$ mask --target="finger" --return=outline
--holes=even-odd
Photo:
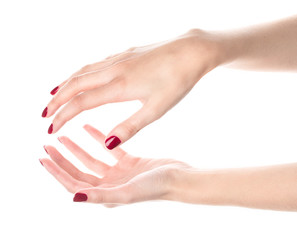
[[[127,57],[131,56],[132,54],[132,53],[129,49],[126,51],[122,52],[108,56],[108,57],[104,59],[109,60],[113,60],[115,62],[126,58]]]
[[[109,188],[117,186],[113,184],[103,183],[104,184],[100,184],[100,188]],[[122,205],[120,204],[104,204],[102,205],[108,208],[112,208],[117,207]]]
[[[110,166],[98,160],[97,160],[91,156],[76,144],[68,138],[64,136],[62,136],[58,138],[60,142],[78,158],[85,166],[96,173],[101,176],[104,176],[107,171],[111,168]]]
[[[88,183],[76,180],[64,170],[61,168],[54,162],[48,159],[44,158],[45,159],[40,159],[40,160],[47,171],[53,175],[69,192],[73,193],[82,188],[87,188],[92,187],[92,185]]]
[[[97,107],[107,103],[110,103],[122,101],[123,88],[120,83],[116,83],[119,82],[115,80],[110,83],[102,87],[90,90],[80,94],[71,99],[56,115],[53,120],[50,133],[54,133],[58,131],[65,123],[83,111]]]
[[[140,130],[155,120],[159,117],[159,115],[156,110],[155,112],[156,107],[152,104],[147,103],[137,112],[129,118],[114,128],[108,135],[105,141],[105,144],[108,149],[111,150],[123,143],[125,142],[133,136]]]
[[[98,130],[90,125],[86,124],[84,127],[85,130],[105,148],[106,148],[105,143],[105,135],[103,134]],[[115,158],[119,160],[123,158],[123,157],[128,154],[123,150],[121,148],[117,148],[113,151],[109,151]]]
[[[133,199],[133,193],[130,188],[130,184],[123,184],[123,185],[115,187],[109,188],[87,188],[78,190],[73,199],[73,201],[78,202],[83,202],[81,201],[93,203],[108,204],[127,204],[132,203]]]
[[[69,80],[66,80],[59,85],[52,89],[50,93],[51,95],[55,95],[67,82]]]
[[[72,74],[68,79],[64,81],[60,84],[51,90],[50,94],[53,95],[54,95],[68,82],[75,76],[82,75],[80,74],[86,73],[86,68],[90,66],[88,65],[86,65],[86,66],[82,68],[78,71]]]
[[[96,186],[100,184],[100,178],[97,177],[90,174],[85,173],[76,168],[75,166],[60,154],[54,147],[50,146],[44,146],[44,147],[46,151],[52,159],[58,166],[64,170],[69,174],[75,179],[79,181],[86,182],[92,185],[92,186]]]
[[[67,80],[63,82],[59,85],[53,89],[51,90],[50,94],[53,95],[54,95],[66,84]],[[49,116],[48,111],[48,107],[45,107],[43,111],[41,116],[44,118]]]
[[[118,53],[116,54],[112,54],[105,58],[105,60],[110,60],[112,58],[117,56],[121,54],[122,53]]]
[[[133,53],[127,50],[128,51],[118,53],[113,55],[111,55],[106,58],[102,61],[93,64],[89,64],[83,67],[78,73],[81,74],[82,74],[94,71],[102,70],[112,66],[121,61],[129,58]],[[75,74],[77,75],[79,74]]]
[[[114,79],[116,71],[115,69],[111,69],[103,71],[97,71],[83,74],[75,76],[68,81],[58,92],[52,99],[48,104],[47,107],[48,112],[46,117],[52,116],[58,109],[72,98],[78,94],[104,85],[108,83]]]
[[[90,65],[86,65],[86,66],[82,68],[78,71],[72,74],[68,79],[64,81],[56,87],[52,89],[50,93],[51,95],[55,95],[65,84],[75,76],[80,75],[86,72],[85,69]]]
[[[46,117],[49,117],[54,114],[59,107],[68,101],[72,97],[81,92],[94,88],[101,86],[109,82],[115,77],[117,72],[114,66],[118,63],[125,60],[134,55],[129,49],[128,51],[120,53],[115,55],[111,58],[107,60],[92,64],[86,65],[80,70],[73,74],[69,79],[65,81],[60,85],[55,88],[51,91],[51,94],[54,95],[58,92],[60,92],[56,97],[51,100],[47,107],[48,112]],[[114,67],[111,69],[106,69],[110,67]],[[66,84],[65,88],[62,87]]]

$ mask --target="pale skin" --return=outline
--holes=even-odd
[[[105,140],[115,135],[119,140],[111,152],[116,155],[119,150],[119,146],[128,140],[144,127],[161,117],[185,96],[205,74],[219,66],[225,66],[242,69],[266,71],[288,71],[297,72],[297,15],[289,18],[233,31],[206,31],[198,29],[194,29],[171,40],[147,46],[131,48],[124,52],[109,57],[99,62],[85,66],[59,85],[57,91],[44,112],[43,117],[53,117],[51,133],[55,133],[68,121],[83,111],[101,106],[107,103],[135,100],[139,100],[143,105],[141,109],[129,118],[117,126],[105,137],[101,134],[101,142],[107,146],[109,142]],[[83,181],[69,186],[77,186],[70,191],[77,192],[79,186],[88,197],[87,201],[111,204],[117,204],[156,199],[167,199],[195,203],[244,206],[249,207],[284,210],[297,210],[297,164],[292,164],[260,168],[200,171],[175,160],[157,160],[158,164],[153,169],[146,166],[140,170],[136,166],[132,175],[123,168],[113,168],[108,173],[115,171],[121,171],[125,179],[131,178],[124,183],[119,183],[102,170],[99,175],[111,180],[105,182],[102,190],[102,178],[99,183],[100,188],[85,190],[96,185],[88,185]],[[151,162],[155,164],[156,160],[137,158],[125,154],[125,158],[119,158],[119,162],[132,163],[137,160],[142,163]],[[62,171],[55,175],[59,165],[54,165],[49,159],[43,159],[44,166],[55,176],[60,176]],[[117,200],[107,201],[108,197],[118,191],[122,191]],[[163,180],[169,182],[164,193],[161,185]],[[57,151],[52,147],[48,146],[51,158],[56,162],[55,157],[51,155],[51,151]],[[62,141],[66,147],[72,146],[69,140]],[[156,189],[155,178],[160,185]],[[116,181],[118,186],[110,188]],[[137,192],[137,187],[141,187],[142,191]],[[125,196],[124,200],[120,199],[120,195]],[[164,180],[162,174],[169,179]],[[144,195],[138,197],[139,192]]]
[[[95,175],[84,173],[78,169],[66,159],[52,146],[44,146],[51,159],[46,158],[40,159],[44,167],[70,192],[74,194],[84,194],[88,198],[80,201],[103,204],[107,207],[114,207],[120,205],[152,200],[166,200],[197,204],[222,205],[240,206],[244,207],[279,210],[297,211],[297,164],[291,164],[241,169],[206,170],[197,169],[177,160],[169,159],[153,159],[136,157],[127,153],[119,147],[110,152],[118,162],[111,166],[91,156],[67,137],[63,136],[58,139],[71,152],[87,167],[95,173]],[[84,129],[93,137],[107,150],[104,143],[105,136],[100,131],[89,125],[85,125]]]

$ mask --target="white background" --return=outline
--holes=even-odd
[[[112,159],[81,127],[86,123],[92,124],[106,134],[116,125],[138,109],[140,105],[136,102],[111,104],[83,113],[65,125],[57,134],[51,136],[46,133],[52,119],[42,119],[40,115],[50,98],[49,91],[81,67],[133,46],[140,46],[175,37],[192,28],[214,29],[219,30],[238,28],[257,23],[264,22],[296,14],[296,0],[270,1],[249,0],[165,1],[26,1],[0,1],[0,72],[1,90],[0,95],[1,113],[0,136],[1,140],[0,163],[0,239],[198,239],[297,239],[297,213],[261,210],[233,207],[204,206],[170,202],[149,202],[109,209],[94,204],[72,203],[72,196],[40,165],[38,158],[47,156],[43,149],[44,144],[54,145],[67,157],[80,167],[80,162],[60,145],[56,138],[62,135],[69,136],[96,157],[108,162]],[[162,118],[144,129],[128,142],[123,145],[124,149],[135,155],[154,157],[169,157],[184,161],[198,168],[217,168],[255,166],[294,162],[297,158],[297,128],[296,124],[297,88],[296,74],[248,72],[223,68],[218,68],[204,77],[182,101]]]

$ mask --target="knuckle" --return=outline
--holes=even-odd
[[[128,136],[131,136],[135,134],[138,130],[138,129],[135,123],[128,122],[124,122],[122,126],[125,132],[126,132]]]
[[[79,85],[80,79],[79,75],[75,75],[77,76],[72,77],[69,83],[69,84],[71,88],[71,89],[75,90],[75,91],[80,89]]]
[[[201,32],[201,30],[196,28],[193,28],[187,31],[187,33],[191,35],[192,34],[197,34]]]
[[[182,35],[185,35],[183,36],[190,37],[190,39],[196,39],[196,37],[199,37],[199,39],[202,38],[202,39],[206,37],[208,35],[206,35],[207,33],[203,30],[198,28],[194,28],[189,30],[184,34]]]
[[[127,61],[121,60],[119,61],[114,63],[113,66],[113,71],[118,74],[120,74],[124,72],[128,69],[128,65]]]
[[[76,96],[71,100],[72,105],[78,110],[80,111],[84,110],[84,98],[82,94],[80,94]]]
[[[131,52],[132,52],[137,48],[135,47],[131,47],[126,51]]]
[[[84,73],[85,72],[89,71],[91,69],[92,65],[90,64],[88,64],[84,66],[80,69],[80,72]]]

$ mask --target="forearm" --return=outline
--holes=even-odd
[[[297,16],[269,23],[249,27],[234,31],[214,32],[212,34],[217,37],[220,47],[221,65],[224,65],[236,68],[252,70],[285,71],[297,71]]]
[[[191,170],[183,170],[177,174],[174,190],[172,196],[173,200],[191,203],[217,205],[227,205],[266,209],[280,210],[297,211],[297,163],[289,164],[273,166],[238,169],[214,170],[209,171]]]

